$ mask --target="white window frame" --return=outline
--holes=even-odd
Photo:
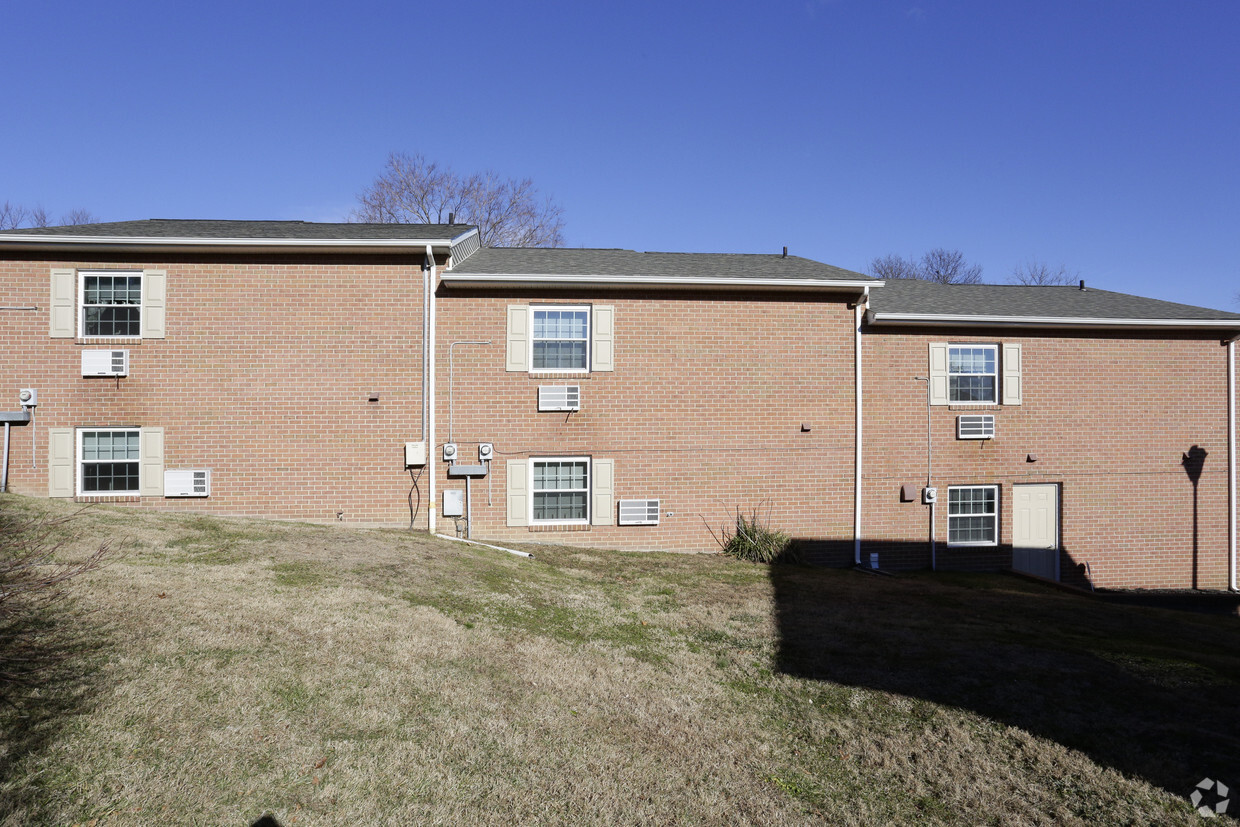
[[[533,374],[587,374],[591,371],[592,355],[592,336],[593,330],[592,307],[588,305],[530,305],[529,326],[529,345],[528,358],[529,372]],[[567,311],[584,313],[586,325],[584,340],[585,348],[585,366],[578,368],[534,368],[535,345],[537,341],[579,341],[575,339],[569,340],[559,340],[539,339],[535,338],[536,318],[538,312]]]
[[[947,537],[949,547],[993,547],[999,545],[1000,535],[1000,485],[961,485],[948,487],[947,507],[948,517]],[[958,491],[979,489],[989,490],[993,492],[993,498],[994,508],[992,512],[979,514],[952,514],[952,493]],[[992,519],[994,541],[952,541],[952,523],[954,518],[970,518],[973,517],[988,517]]]
[[[142,437],[140,428],[132,427],[91,426],[77,428],[75,434],[76,445],[74,470],[76,496],[83,497],[136,496],[140,496],[142,479]],[[132,433],[138,437],[138,457],[132,460],[126,459],[125,462],[134,462],[138,467],[138,487],[131,490],[85,491],[83,485],[85,479],[83,449],[84,435],[89,432]]]
[[[79,270],[77,288],[77,330],[78,338],[86,340],[140,340],[145,312],[145,276],[142,270]],[[138,324],[138,335],[88,335],[86,331],[86,280],[92,277],[137,277],[139,281],[139,301],[137,305],[139,313]],[[131,307],[135,305],[122,305]]]
[[[529,507],[529,526],[570,525],[591,525],[592,507],[592,471],[591,458],[587,456],[548,456],[544,457],[530,457],[528,475]],[[586,474],[585,501],[585,514],[583,518],[570,520],[540,520],[535,517],[535,507],[538,493],[555,490],[577,490],[575,489],[535,489],[535,469],[538,464],[549,462],[584,462]]]
[[[1000,363],[1000,348],[998,343],[949,343],[947,353],[947,394],[948,404],[953,406],[962,405],[1000,405],[1001,394],[1000,385],[1001,368]],[[953,349],[984,349],[992,351],[994,355],[994,373],[957,373],[952,371],[951,366]],[[952,378],[963,376],[990,376],[993,380],[993,398],[988,401],[964,400],[952,400]]]

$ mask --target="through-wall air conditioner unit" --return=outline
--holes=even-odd
[[[164,497],[206,497],[210,495],[211,481],[211,469],[186,469],[184,470],[165,470],[164,475]]]
[[[619,503],[618,525],[659,525],[660,499],[621,499]]]
[[[957,439],[993,439],[995,435],[995,418],[993,414],[983,415],[960,415],[957,419]]]
[[[538,389],[538,411],[576,411],[580,409],[580,385],[540,385]]]
[[[129,372],[129,350],[85,350],[81,351],[82,359],[82,377],[100,377],[127,376]]]

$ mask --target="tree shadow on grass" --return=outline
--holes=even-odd
[[[101,670],[110,649],[111,634],[96,615],[80,609],[67,599],[38,611],[15,618],[0,627],[0,662],[9,672],[21,675],[20,683],[6,685],[0,705],[0,822],[27,823],[40,820],[56,791],[47,788],[48,778],[39,763],[75,719],[87,714],[95,707],[101,684]],[[14,653],[19,653],[20,662],[14,664]]]
[[[786,674],[901,694],[975,712],[1083,752],[1099,763],[1142,778],[1182,798],[1202,777],[1232,779],[1240,760],[1240,621],[1232,618],[1107,603],[1004,574],[924,573],[893,577],[776,564],[771,568],[780,638],[777,665]]]

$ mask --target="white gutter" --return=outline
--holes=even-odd
[[[1004,316],[875,312],[868,315],[868,324],[939,325],[966,325],[983,326],[1006,325],[1066,327],[1134,327],[1157,328],[1211,328],[1240,329],[1240,319],[1133,319],[1069,317]]]
[[[455,272],[445,272],[442,277],[445,283],[464,285],[473,284],[497,285],[556,286],[587,284],[694,287],[713,286],[746,289],[765,287],[788,289],[806,289],[817,288],[855,290],[884,285],[880,280],[785,279],[737,278],[632,275],[475,274]]]
[[[1236,458],[1236,380],[1235,349],[1236,341],[1234,337],[1228,344],[1228,479],[1229,491],[1228,513],[1229,519],[1229,589],[1233,592],[1237,591],[1237,481]]]
[[[434,535],[436,524],[435,413],[435,376],[436,312],[435,297],[436,283],[435,262],[432,245],[427,243],[426,249],[429,319],[429,328],[426,334],[428,355],[428,382],[429,388],[427,401],[429,425],[427,440],[427,459],[429,476],[428,531]]]
[[[96,247],[117,248],[144,247],[205,249],[219,247],[254,248],[306,248],[311,249],[334,248],[348,249],[363,248],[393,250],[423,247],[449,247],[477,230],[471,230],[453,238],[261,238],[164,237],[152,236],[129,237],[113,236],[77,236],[0,234],[0,248],[15,247],[53,248],[58,247]]]
[[[862,472],[863,429],[862,400],[862,339],[861,330],[863,321],[864,307],[868,306],[869,288],[866,286],[863,298],[854,306],[855,417],[855,468],[854,491],[854,565],[861,566],[862,494],[861,490]]]

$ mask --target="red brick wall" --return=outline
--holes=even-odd
[[[863,336],[865,455],[863,485],[865,551],[876,550],[884,567],[928,567],[928,506],[900,502],[900,485],[924,486],[926,471],[926,386],[912,377],[928,375],[928,342],[1020,342],[1023,355],[1023,404],[1019,406],[947,406],[931,408],[934,481],[940,492],[935,531],[941,568],[995,568],[1010,565],[1010,549],[946,548],[948,485],[1000,484],[1000,542],[1010,545],[1012,484],[1046,482],[1061,485],[1061,570],[1064,581],[1085,583],[1080,568],[1088,561],[1097,586],[1226,588],[1227,582],[1227,450],[1226,351],[1217,338],[1133,333],[1120,338],[1094,333],[1057,332],[1025,337],[998,330],[964,336],[911,330],[877,330]],[[956,440],[955,416],[973,412],[994,413],[997,437],[992,440]],[[1181,458],[1194,445],[1208,452],[1196,492],[1197,581],[1194,585],[1194,490]]]
[[[495,443],[489,506],[486,480],[473,482],[473,537],[494,540],[564,542],[605,548],[716,551],[704,519],[716,529],[734,519],[735,508],[763,507],[773,525],[796,536],[851,541],[854,415],[852,313],[843,301],[812,294],[646,292],[516,293],[441,288],[438,304],[437,441],[448,440],[449,343],[460,340],[492,340],[491,346],[460,346],[456,349],[452,431],[465,462],[476,462],[478,441]],[[506,525],[506,460],[527,457],[585,455],[615,460],[615,498],[660,498],[663,515],[657,527],[595,526],[563,533]],[[553,377],[505,371],[506,307],[534,303],[612,305],[615,309],[615,371]],[[573,413],[537,412],[538,384],[580,384],[581,411]],[[464,488],[463,480],[448,481],[440,465],[438,487]],[[439,530],[451,533],[454,521],[441,519]]]
[[[39,311],[0,311],[0,337],[5,343],[0,371],[0,410],[18,410],[17,389],[33,385],[40,393],[35,426],[12,427],[10,490],[44,496],[48,485],[48,427],[155,425],[165,428],[165,468],[212,468],[213,492],[209,499],[143,498],[141,505],[229,514],[309,519],[378,522],[407,522],[409,479],[403,466],[403,441],[419,439],[421,392],[421,278],[420,257],[233,257],[212,259],[181,257],[134,261],[108,257],[83,261],[0,261],[0,305],[38,305]],[[130,350],[130,376],[118,379],[81,377],[80,351],[105,344],[48,338],[49,271],[54,267],[114,269],[163,269],[167,271],[167,338],[110,342]],[[38,445],[32,468],[31,441],[37,432]],[[367,402],[370,391],[379,391],[379,402]]]

